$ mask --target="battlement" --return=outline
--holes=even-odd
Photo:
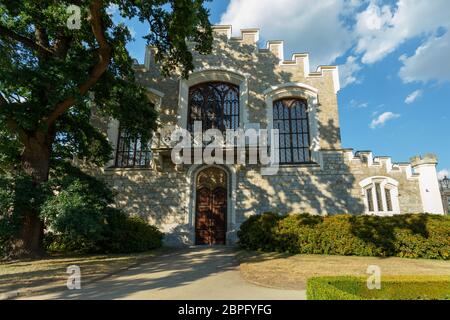
[[[225,40],[233,43],[237,42],[243,45],[251,45],[255,46],[255,54],[266,54],[270,53],[279,59],[279,65],[283,67],[302,68],[305,78],[313,78],[331,76],[334,86],[335,94],[340,90],[339,71],[337,66],[320,66],[312,73],[310,69],[310,61],[308,53],[294,53],[289,61],[285,59],[284,46],[284,40],[268,40],[265,47],[259,47],[260,31],[258,28],[244,29],[240,29],[240,36],[236,37],[232,37],[233,31],[231,25],[216,25],[212,27],[214,36],[217,39]]]
[[[377,168],[384,169],[387,174],[405,174],[408,180],[418,179],[419,175],[413,171],[415,164],[413,163],[394,163],[391,157],[385,156],[374,156],[372,151],[356,151],[355,153],[353,149],[344,149],[344,158],[346,162],[353,163],[358,163],[362,165],[365,165],[370,168]]]
[[[433,154],[425,154],[424,156],[420,156],[412,157],[410,160],[414,168],[415,167],[416,167],[424,165],[435,165],[438,163],[437,156]]]

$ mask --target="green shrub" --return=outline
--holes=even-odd
[[[281,216],[273,213],[252,217],[243,223],[238,234],[240,244],[244,249],[307,254],[347,255],[368,256],[396,256],[409,258],[450,259],[450,216],[443,216],[422,214],[414,215],[398,215],[390,217],[341,215],[321,217],[304,214],[298,215]]]
[[[47,227],[56,235],[54,238],[57,242],[49,245],[49,249],[59,251],[67,251],[90,252],[98,251],[97,243],[102,242],[107,226],[106,221],[108,210],[108,202],[100,188],[100,182],[97,191],[89,182],[79,179],[75,179],[62,189],[58,190],[56,195],[44,203],[41,210],[41,216],[45,219]]]
[[[260,250],[269,251],[276,250],[276,242],[274,238],[275,234],[274,229],[281,218],[282,217],[278,215],[273,213],[264,213],[263,215],[259,215],[250,217],[245,223],[241,225],[239,236],[240,238],[240,243],[243,248],[250,250]]]
[[[49,251],[58,252],[99,253],[126,253],[147,251],[161,246],[162,235],[155,227],[148,225],[142,218],[131,218],[121,211],[111,207],[113,200],[113,194],[103,182],[85,174],[77,169],[63,164],[55,174],[56,178],[50,181],[49,186],[53,191],[53,196],[48,198],[41,207],[41,216],[44,220],[49,231],[45,237],[45,246]]]
[[[371,290],[367,288],[367,278],[361,277],[337,276],[339,277],[317,277],[308,279],[307,286],[307,296],[308,300],[401,300],[439,300],[450,299],[450,276],[390,276],[381,278],[381,290]]]
[[[104,236],[105,241],[100,245],[104,251],[112,253],[125,253],[142,252],[158,248],[162,246],[163,234],[155,227],[150,225],[141,218],[139,217],[129,217],[123,214],[119,211],[115,210],[115,212],[113,211],[108,222],[108,228]]]
[[[69,233],[57,233],[49,232],[45,238],[45,247],[52,252],[103,253],[130,253],[143,252],[158,248],[162,246],[163,234],[155,227],[150,225],[139,217],[130,217],[119,210],[110,208],[104,222],[100,227],[99,234],[95,236],[83,234],[78,234],[73,231]]]

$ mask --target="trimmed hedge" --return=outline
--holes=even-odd
[[[423,214],[411,215],[398,215],[387,217],[361,215],[361,216],[346,215],[324,216],[314,216],[306,214],[282,216],[274,213],[266,213],[261,215],[253,216],[243,223],[238,233],[240,246],[245,249],[251,250],[284,252],[295,254],[316,254],[339,255],[374,256],[386,257],[391,256],[410,258],[421,258],[450,260],[450,216],[443,216]]]
[[[393,276],[381,277],[381,290],[369,290],[367,287],[367,278],[361,277],[340,276],[336,277],[317,277],[308,279],[307,286],[307,299],[310,300],[450,300],[450,276]]]
[[[143,219],[139,217],[131,217],[119,210],[113,209],[109,209],[109,213],[107,216],[98,233],[95,237],[80,233],[68,232],[55,234],[51,233],[46,234],[45,239],[45,246],[48,251],[53,252],[66,253],[70,252],[83,253],[134,253],[143,252],[162,247],[163,234],[154,226],[150,225]]]

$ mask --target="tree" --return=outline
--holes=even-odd
[[[110,158],[111,148],[106,139],[90,122],[93,106],[100,115],[116,118],[129,130],[130,134],[146,139],[150,138],[151,129],[155,129],[157,115],[147,96],[146,89],[135,83],[131,57],[125,48],[131,37],[128,28],[123,24],[116,24],[107,12],[109,5],[115,5],[124,18],[136,18],[149,25],[149,33],[144,37],[149,45],[156,47],[156,58],[164,75],[174,72],[179,72],[186,77],[193,67],[190,43],[194,43],[194,49],[201,53],[207,53],[211,51],[212,35],[208,11],[204,6],[205,0],[115,0],[111,1],[53,0],[0,0],[0,122],[2,137],[8,140],[5,146],[20,145],[20,153],[16,156],[17,164],[10,169],[21,171],[30,176],[34,187],[38,189],[48,180],[52,159],[67,159],[75,156],[84,158],[96,164],[102,164]],[[42,253],[43,222],[36,207],[23,209],[20,231],[14,244],[15,255],[38,255]]]

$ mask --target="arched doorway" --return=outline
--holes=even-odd
[[[223,170],[217,167],[208,167],[198,173],[196,184],[196,201],[195,224],[195,241],[196,245],[225,245],[227,228],[228,182],[227,173]]]

